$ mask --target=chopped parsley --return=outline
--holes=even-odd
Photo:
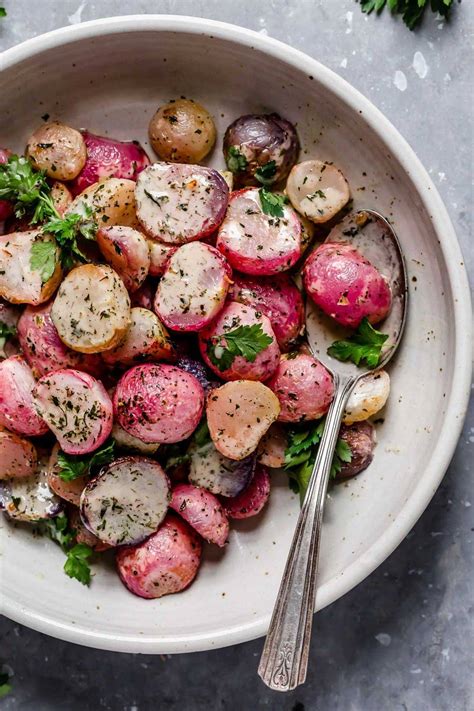
[[[270,192],[263,187],[259,189],[259,195],[262,211],[266,214],[273,217],[283,217],[284,215],[283,206],[288,202],[288,198],[284,195]]]
[[[272,337],[263,332],[261,324],[239,326],[233,330],[214,337],[210,340],[207,351],[209,357],[212,363],[222,372],[230,368],[234,360],[238,356],[243,356],[248,362],[253,363],[259,353],[269,346],[273,341]]]
[[[4,348],[8,339],[16,335],[16,327],[12,326],[8,326],[5,322],[0,321],[0,355],[5,356]]]
[[[109,462],[113,459],[115,451],[115,442],[113,438],[89,455],[68,455],[61,451],[58,454],[58,475],[64,481],[68,482],[82,476],[89,475],[94,468],[98,468]]]
[[[326,195],[323,191],[319,189],[310,194],[306,196],[308,200],[312,201],[314,198],[318,197],[322,199],[326,199]]]
[[[41,227],[44,234],[51,234],[55,237],[56,243],[61,247],[61,263],[65,269],[71,269],[77,261],[85,262],[89,261],[78,245],[77,241],[80,236],[86,240],[95,240],[97,229],[97,225],[92,218],[92,211],[90,207],[85,206],[85,214],[81,215],[74,213],[69,214],[63,217],[58,216],[50,220]],[[44,243],[51,244],[54,249],[54,243]]]
[[[2,18],[7,16],[7,12],[5,8],[4,7],[0,7],[0,18]]]
[[[34,271],[39,271],[41,277],[42,283],[46,283],[51,277],[55,271],[58,260],[58,250],[56,242],[53,240],[47,240],[37,239],[32,246],[30,254],[30,268]]]
[[[287,446],[285,452],[285,465],[289,478],[289,486],[295,493],[299,493],[302,504],[309,482],[325,424],[325,417],[309,426],[293,428],[289,433]],[[343,463],[350,463],[352,459],[352,452],[348,444],[343,439],[338,438],[332,463],[330,476],[334,479],[341,470]]]
[[[364,363],[370,368],[375,368],[379,364],[382,348],[385,342],[388,338],[388,335],[374,329],[365,316],[354,335],[346,340],[335,341],[328,349],[328,354],[333,357],[341,361],[346,361],[350,360],[358,366]]]
[[[404,22],[410,30],[413,30],[421,21],[426,9],[430,6],[432,11],[448,19],[454,0],[387,0],[359,0],[362,11],[368,14],[374,11],[379,15],[387,4],[393,15],[401,14]]]
[[[261,166],[256,170],[254,175],[257,180],[264,185],[271,184],[276,174],[276,161],[272,160]]]
[[[11,692],[12,688],[10,681],[10,676],[8,672],[3,670],[6,668],[2,666],[2,670],[0,672],[0,699],[4,697]],[[1,13],[2,8],[0,8],[0,17],[2,16]]]
[[[236,173],[241,172],[245,170],[247,166],[247,160],[245,156],[240,152],[237,146],[231,146],[228,151],[226,157],[226,163],[228,168],[232,173]]]

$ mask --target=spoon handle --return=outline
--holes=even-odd
[[[267,686],[276,691],[288,691],[305,682],[307,668],[316,590],[316,576],[324,506],[333,456],[346,403],[357,378],[341,379],[335,374],[334,383],[336,392],[326,418],[326,423],[297,524],[258,669],[258,673]]]

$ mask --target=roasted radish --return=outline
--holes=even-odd
[[[215,496],[205,489],[194,486],[190,484],[183,483],[175,486],[172,491],[170,507],[192,526],[193,529],[207,541],[222,547],[227,541],[229,530],[229,522],[221,504]]]
[[[136,291],[142,284],[148,274],[150,263],[150,251],[146,240],[142,234],[131,227],[117,226],[99,228],[96,238],[99,248],[105,259],[113,268],[121,278],[129,292]]]
[[[149,275],[157,277],[163,275],[166,269],[169,260],[176,250],[176,247],[149,239],[148,243],[150,259]]]
[[[82,135],[87,151],[87,158],[81,171],[71,184],[72,194],[77,195],[96,182],[108,178],[127,179],[135,181],[138,175],[150,162],[144,150],[137,141],[121,141],[107,137],[95,135],[87,131],[82,131]]]
[[[346,205],[350,198],[349,186],[343,174],[335,166],[316,160],[309,160],[298,164],[293,167],[288,178],[286,189],[289,198],[294,208],[304,216],[316,223],[324,223],[332,218]]]
[[[363,318],[367,317],[370,323],[375,324],[384,319],[391,307],[391,291],[389,283],[381,273],[351,245],[347,243],[325,242],[312,252],[306,261],[303,274],[305,289],[314,302],[328,315],[344,326],[355,328],[359,326]]]
[[[20,435],[33,436],[42,435],[48,432],[48,426],[36,412],[32,392],[35,386],[35,382],[32,371],[23,357],[19,355],[10,357],[0,362],[0,426]]]
[[[335,478],[340,479],[345,479],[354,476],[367,468],[372,461],[376,439],[374,426],[369,422],[357,422],[352,425],[342,425],[340,434],[341,439],[346,442],[351,451],[351,461],[342,463],[342,467]]]
[[[267,380],[277,369],[280,357],[280,351],[269,319],[262,313],[251,307],[234,302],[229,302],[214,321],[199,333],[199,343],[201,354],[208,367],[224,380]],[[255,329],[259,329],[257,335],[254,334]]]
[[[118,573],[125,586],[133,593],[141,597],[151,599],[178,592],[186,588],[195,578],[200,562],[202,546],[199,537],[187,523],[174,515],[168,514],[158,531],[138,545],[121,547],[117,552],[116,560]]]
[[[33,398],[37,412],[55,434],[62,450],[69,454],[83,454],[94,451],[108,438],[112,429],[113,413],[112,403],[102,383],[86,373],[71,369],[62,369],[44,376],[37,382],[33,392]]]
[[[114,397],[114,408],[118,423],[130,434],[148,443],[171,443],[183,440],[190,436],[200,421],[204,405],[204,391],[196,377],[174,366],[165,364],[147,364],[133,367],[123,375],[117,386]]]
[[[45,172],[48,177],[60,180],[71,180],[77,176],[85,165],[87,154],[86,145],[80,132],[73,128],[59,122],[52,122],[41,125],[32,135],[27,142],[26,154],[36,168]]]
[[[153,116],[149,125],[149,136],[152,147],[162,160],[187,163],[199,163],[213,148],[216,138],[216,130],[213,119],[207,110],[200,104],[192,100],[180,98],[160,107]]]
[[[136,437],[132,436],[121,427],[118,423],[114,423],[112,430],[112,437],[119,448],[138,452],[142,454],[149,455],[155,454],[160,445],[156,443],[146,443]]]
[[[145,361],[153,361],[170,360],[174,358],[174,349],[167,331],[153,312],[139,307],[133,307],[131,311],[131,323],[123,339],[118,346],[103,353],[102,358],[108,364],[132,365]]]
[[[138,177],[135,192],[138,219],[147,233],[152,238],[169,244],[176,245],[207,237],[215,231],[224,217],[228,199],[228,188],[223,178],[216,170],[200,166],[179,164],[155,163],[144,170]]]
[[[296,213],[291,206],[284,204],[282,197],[279,211],[268,211],[267,191],[249,188],[232,193],[225,219],[220,226],[216,246],[226,257],[232,267],[247,274],[256,275],[270,275],[287,270],[295,263],[302,254],[301,241],[301,224]]]
[[[127,179],[109,178],[92,184],[77,196],[66,210],[66,214],[73,213],[89,217],[92,215],[93,219],[101,226],[109,226],[116,225],[138,227],[135,198],[135,182]]]
[[[242,519],[249,518],[258,514],[263,509],[269,498],[270,492],[270,478],[267,469],[259,463],[256,468],[253,478],[247,487],[238,495],[232,498],[223,500],[224,509],[228,516],[233,519]]]
[[[40,229],[10,233],[0,237],[0,297],[12,303],[20,303],[37,305],[48,300],[56,290],[60,282],[62,274],[60,263],[60,251],[52,236],[42,233]],[[46,249],[50,254],[47,265],[42,256]]]
[[[230,281],[231,271],[223,256],[214,247],[198,242],[182,245],[170,258],[165,271],[158,285],[154,303],[154,309],[162,321],[171,329],[182,331],[198,331],[211,322],[223,307]]]
[[[95,375],[99,375],[103,369],[103,364],[99,356],[94,354],[83,354],[67,348],[60,338],[51,317],[52,302],[37,307],[29,306],[24,310],[17,324],[18,339],[25,357],[33,371],[36,378],[53,371],[65,368],[74,368]]]
[[[58,443],[53,448],[46,468],[48,485],[53,492],[62,499],[76,506],[79,506],[81,493],[90,478],[87,476],[80,476],[71,480],[64,480],[60,475],[60,467],[58,463],[58,456],[61,450]]]
[[[306,420],[316,420],[326,413],[333,398],[334,392],[332,377],[327,369],[311,355],[301,353],[294,356],[283,356],[275,374],[267,383],[268,387],[272,389],[278,398],[281,409],[278,419],[283,422],[296,422]]]
[[[50,488],[47,480],[46,459],[41,457],[35,473],[30,476],[15,478],[0,482],[0,501],[2,506],[11,518],[21,521],[32,522],[53,517],[59,514],[63,508],[63,503],[53,492]]]
[[[34,474],[37,464],[37,455],[35,447],[30,441],[11,432],[0,430],[0,480],[14,478],[20,478]]]
[[[120,458],[103,467],[97,476],[90,480],[81,495],[80,510],[83,523],[93,534],[103,542],[113,546],[138,543],[156,531],[166,514],[170,496],[168,479],[160,465],[156,461],[143,457],[130,456]]]
[[[95,353],[110,349],[116,346],[126,334],[130,323],[130,298],[122,281],[112,268],[105,265],[85,264],[73,269],[62,282],[54,301],[51,312],[51,318],[63,343],[76,351],[83,353]]]
[[[343,419],[344,423],[349,425],[353,423],[365,420],[379,412],[386,405],[390,390],[390,378],[388,373],[382,369],[373,373],[369,373],[360,380],[358,382],[351,394],[348,401]]]
[[[212,441],[203,445],[192,444],[188,451],[190,459],[189,472],[189,481],[196,486],[204,488],[214,494],[233,498],[246,488],[252,478],[255,468],[255,455],[250,455],[239,461],[226,457],[217,450]]]
[[[262,464],[270,468],[280,468],[284,466],[285,462],[285,451],[287,447],[288,440],[284,426],[280,422],[275,422],[270,427],[260,441],[257,452],[258,461]]]
[[[272,424],[278,417],[280,410],[278,398],[269,388],[259,382],[242,380],[226,383],[222,386],[212,391],[208,398],[207,411],[207,419],[211,437],[217,449],[225,456],[231,459],[242,460],[256,449],[261,438]]]

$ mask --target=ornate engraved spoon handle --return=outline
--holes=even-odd
[[[293,539],[259,666],[258,672],[265,684],[274,690],[285,691],[291,690],[305,681],[307,668],[316,590],[316,576],[324,506],[333,456],[346,403],[357,378],[341,379],[335,376],[336,394],[327,415],[326,423]]]

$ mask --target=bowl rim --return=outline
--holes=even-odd
[[[340,574],[331,579],[317,592],[317,610],[333,602],[356,586],[369,575],[393,552],[423,513],[439,485],[450,462],[460,435],[469,400],[471,375],[471,319],[470,290],[461,252],[454,229],[442,200],[430,177],[411,147],[379,109],[343,78],[306,54],[280,41],[229,23],[181,15],[149,14],[120,16],[100,19],[62,28],[37,36],[2,52],[2,69],[6,69],[40,53],[79,40],[126,32],[185,32],[228,41],[261,51],[311,76],[351,109],[361,114],[363,119],[399,162],[413,184],[433,224],[446,264],[453,303],[455,334],[452,388],[447,399],[445,418],[450,420],[450,427],[445,427],[433,449],[431,458],[411,495],[396,518],[366,552],[352,563]],[[80,624],[63,623],[54,618],[23,607],[17,602],[0,594],[3,613],[11,619],[39,631],[70,642],[113,651],[151,653],[176,653],[213,649],[247,641],[264,635],[268,629],[271,612],[246,624],[235,626],[229,629],[196,634],[163,637],[105,633],[82,628]]]

